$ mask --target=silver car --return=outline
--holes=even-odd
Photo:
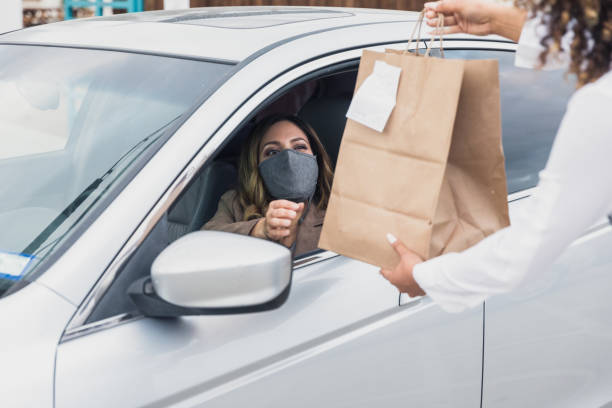
[[[379,275],[377,267],[323,250],[293,259],[281,245],[244,236],[196,231],[214,214],[220,195],[236,182],[235,158],[254,121],[278,101],[294,100],[298,115],[312,124],[335,162],[362,50],[405,47],[417,14],[386,10],[277,7],[253,7],[140,13],[51,24],[0,35],[0,406],[5,407],[240,407],[444,407],[599,407],[612,405],[612,281],[611,266],[612,230],[606,218],[591,228],[564,253],[552,272],[506,296],[459,315],[446,314],[427,298],[406,298]],[[456,35],[444,42],[446,58],[499,59],[505,148],[511,214],[530,199],[573,86],[561,73],[519,70],[513,66],[514,44],[495,37],[480,38]]]

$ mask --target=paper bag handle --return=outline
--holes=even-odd
[[[444,16],[441,12],[438,15],[438,22],[436,26],[436,31],[438,34],[440,45],[440,53],[442,58],[444,58],[443,34],[444,22]],[[431,50],[433,46],[434,38],[435,40],[435,35],[433,35],[430,39],[429,45],[427,47],[427,52],[426,50],[425,56],[429,56]]]
[[[409,52],[409,48],[412,43],[414,39],[415,34],[417,34],[415,53],[416,55],[420,55],[418,45],[421,40],[421,29],[424,17],[425,9],[423,9],[419,14],[416,26],[414,26],[408,41],[405,48],[404,53]],[[441,12],[438,15],[438,22],[436,28],[439,37],[440,43],[440,49],[441,55],[444,59],[443,36],[442,29],[444,26],[444,16]],[[424,56],[428,57],[432,48],[435,35],[431,37],[428,47],[424,55]]]
[[[420,43],[421,39],[421,28],[424,17],[425,9],[423,9],[419,14],[417,22],[418,23],[414,26],[408,41],[404,50],[404,54],[405,53],[409,52],[409,48],[413,41],[414,41],[414,36],[416,32],[417,34],[417,27],[418,29],[418,33],[417,35],[415,51],[416,55],[420,55],[419,52],[418,44]]]

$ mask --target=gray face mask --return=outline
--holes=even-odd
[[[310,154],[302,153],[291,149],[287,149],[280,152],[260,163],[258,167],[265,186],[272,197],[276,199],[285,199],[293,201],[304,201],[310,199],[315,193],[318,177],[318,168],[316,156]]]

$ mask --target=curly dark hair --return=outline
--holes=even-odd
[[[571,61],[568,73],[576,74],[578,87],[594,81],[610,70],[612,55],[612,0],[515,0],[516,6],[528,10],[531,16],[538,14],[544,15],[543,22],[547,27],[548,32],[541,42],[545,49],[540,56],[540,60],[543,65],[549,57],[553,57],[559,51],[569,52]],[[574,36],[569,50],[562,50],[561,39],[569,30],[573,31]]]

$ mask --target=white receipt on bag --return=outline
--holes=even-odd
[[[346,117],[358,122],[379,132],[383,131],[386,124],[396,103],[396,98],[401,68],[390,65],[382,61],[376,61],[374,67],[373,71],[364,81],[356,92],[349,107]]]

